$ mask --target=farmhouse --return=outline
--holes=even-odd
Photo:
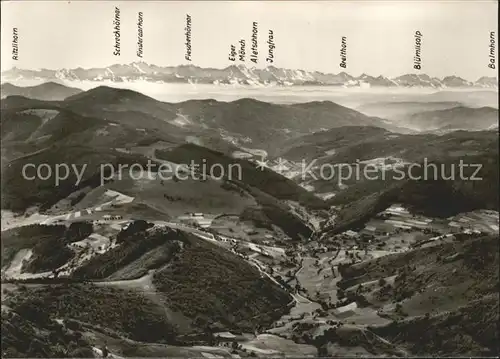
[[[356,301],[351,303],[345,306],[337,308],[334,310],[334,314],[339,318],[344,318],[349,317],[355,314],[356,314],[357,305]]]

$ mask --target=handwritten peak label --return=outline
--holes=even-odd
[[[18,29],[14,27],[13,30],[12,50],[12,59],[17,61],[18,60],[19,52],[19,40]]]
[[[232,45],[230,45],[230,52],[228,58],[229,60],[234,62],[236,59],[237,54],[236,50],[236,46]]]
[[[274,34],[273,30],[269,30],[268,33],[268,39],[267,43],[269,47],[269,51],[266,60],[269,63],[273,63],[274,61],[274,50],[276,46],[274,42]]]
[[[256,64],[258,63],[258,23],[253,21],[252,28],[251,45],[250,60]]]
[[[113,31],[115,39],[115,42],[113,55],[118,56],[120,56],[120,9],[117,7],[115,7],[114,18],[113,22],[114,28],[113,26],[114,31]]]
[[[341,62],[339,66],[345,69],[346,67],[347,69],[347,51],[346,49],[347,45],[346,43],[347,41],[345,36],[344,35],[341,39],[341,43],[340,56]]]
[[[495,63],[496,65],[496,56],[495,58],[496,51],[495,53],[496,47],[495,32],[491,30],[490,35],[489,55],[489,62],[488,67],[492,69],[494,69],[496,68]]]
[[[246,44],[244,39],[241,39],[239,42],[240,46],[239,53],[238,51],[238,56],[240,61],[243,62],[245,61],[245,57],[246,51],[245,53]]]
[[[143,57],[143,14],[142,12],[138,12],[138,23],[137,21],[138,32],[137,37],[138,35],[137,46],[137,56],[141,58]]]
[[[422,62],[421,54],[422,40],[423,35],[420,31],[416,31],[414,36],[415,40],[415,48],[414,65],[414,69],[419,70],[421,70],[422,66],[421,64]]]
[[[190,15],[186,13],[186,25],[184,29],[185,30],[186,44],[185,42],[186,47],[186,51],[185,58],[187,61],[191,61],[191,55],[192,51],[191,42],[191,26],[192,20]]]

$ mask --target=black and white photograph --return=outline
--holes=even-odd
[[[235,1],[19,1],[1,1],[1,358],[172,358],[499,357],[499,262],[498,1]]]

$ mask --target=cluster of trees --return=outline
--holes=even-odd
[[[87,222],[76,222],[71,224],[68,228],[58,225],[32,225],[17,232],[17,236],[21,237],[20,242],[13,245],[14,249],[18,250],[22,248],[32,248],[33,254],[30,260],[23,265],[23,271],[35,273],[54,270],[65,264],[74,257],[75,253],[66,245],[70,243],[80,241],[89,236],[93,232],[92,224]],[[22,237],[30,237],[25,240]]]
[[[99,326],[119,333],[134,340],[149,342],[158,342],[176,344],[177,329],[167,320],[163,309],[148,299],[141,292],[129,291],[106,287],[100,287],[90,284],[78,284],[72,283],[34,288],[30,288],[17,294],[8,300],[8,304],[15,313],[21,313],[31,321],[44,323],[56,318],[74,321],[70,325],[73,329],[79,330],[75,320],[91,326]]]
[[[84,221],[82,222],[75,222],[71,223],[67,230],[65,231],[64,236],[66,243],[71,243],[83,240],[91,234],[93,233],[93,225],[89,222]]]
[[[109,276],[124,266],[132,262],[151,250],[161,245],[165,245],[165,251],[163,256],[156,261],[145,265],[140,274],[146,274],[148,270],[156,268],[169,261],[180,248],[179,241],[183,241],[183,234],[174,230],[168,229],[160,230],[152,232],[145,232],[142,230],[150,225],[144,221],[135,221],[126,230],[119,233],[117,240],[122,244],[113,248],[102,254],[95,256],[74,271],[72,275],[74,279],[101,279]]]
[[[288,310],[286,306],[291,300],[290,296],[271,281],[261,277],[257,269],[246,263],[236,255],[225,251],[216,246],[193,237],[189,237],[189,241],[171,264],[155,273],[153,283],[158,290],[164,293],[172,308],[191,318],[198,318],[199,324],[207,321],[214,322],[219,322],[223,328],[244,331],[252,330],[257,325],[268,325],[280,317]]]
[[[240,220],[250,220],[258,227],[273,230],[273,225],[274,225],[280,228],[292,239],[299,240],[302,238],[307,238],[312,234],[311,229],[305,225],[299,218],[275,201],[273,198],[260,194],[256,198],[260,205],[260,207],[247,207],[240,216]]]
[[[165,194],[163,194],[163,197],[168,200],[172,202],[179,201],[183,199],[181,196],[173,196]]]
[[[232,181],[228,180],[224,180],[221,186],[221,188],[222,188],[229,191],[233,191],[237,193],[242,197],[247,197],[248,195],[248,193],[244,192],[246,191]]]
[[[497,356],[500,350],[498,343],[498,330],[499,308],[498,296],[487,296],[465,306],[442,315],[434,316],[426,315],[410,321],[396,321],[386,326],[372,327],[371,330],[395,344],[407,347],[412,355],[427,355],[431,353],[437,356]]]
[[[29,261],[24,264],[22,270],[33,273],[52,271],[62,266],[74,257],[75,253],[71,249],[67,247],[63,237],[51,237],[37,244],[33,249],[33,254]]]
[[[140,234],[146,236],[145,231],[155,225],[144,220],[135,220],[128,225],[125,229],[123,229],[118,233],[116,238],[118,243],[121,243],[127,240],[127,239],[134,240],[134,236]]]
[[[44,225],[36,224],[15,228],[2,232],[2,263],[8,263],[18,251],[25,248],[32,248],[37,244],[48,238],[59,237],[63,235],[66,228],[61,225],[48,226]]]
[[[499,254],[498,253],[498,237],[493,236],[489,237],[485,237],[482,239],[473,239],[465,245],[464,255],[463,257],[465,265],[477,273],[478,272],[488,273],[488,269],[498,267]],[[495,273],[494,271],[489,273]],[[497,272],[496,271],[498,277],[498,270]]]
[[[94,356],[89,342],[83,337],[81,329],[74,328],[69,330],[54,320],[43,309],[32,304],[18,305],[16,312],[8,311],[2,311],[2,326],[1,330],[2,340],[2,357],[9,358],[29,357],[74,358],[90,358]]]

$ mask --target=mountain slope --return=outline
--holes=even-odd
[[[388,126],[382,119],[366,116],[356,111],[328,101],[289,105],[273,104],[246,98],[230,102],[221,102],[213,100],[192,100],[174,104],[158,101],[137,92],[102,86],[66,99],[60,106],[80,114],[110,120],[133,127],[159,131],[166,136],[176,136],[183,140],[189,136],[214,139],[221,138],[228,138],[230,143],[237,146],[254,147],[271,150],[279,146],[281,141],[319,130],[348,125],[373,125],[381,127]]]
[[[408,162],[418,162],[424,159],[431,160],[441,160],[451,158],[456,158],[466,155],[477,155],[484,152],[493,152],[498,146],[498,136],[494,130],[472,131],[461,130],[447,132],[443,134],[428,133],[408,134],[397,134],[375,127],[345,126],[315,133],[297,138],[286,143],[278,154],[286,159],[295,160],[307,159],[311,160],[316,159],[318,164],[327,163],[333,164],[340,163],[354,163],[358,161],[367,161],[390,157],[399,158]]]
[[[74,320],[79,322],[90,331],[98,331],[104,328],[118,336],[140,341],[173,344],[199,340],[209,341],[212,330],[252,331],[261,326],[266,327],[288,311],[287,305],[292,301],[291,296],[242,258],[227,250],[190,234],[165,227],[150,227],[149,229],[120,232],[116,239],[117,246],[105,253],[98,253],[76,270],[69,279],[53,280],[53,285],[40,285],[26,289],[9,298],[5,304],[21,315],[37,312],[48,318],[62,318],[65,323]],[[155,257],[156,261],[145,268],[146,275],[136,279],[115,280],[108,279],[114,272],[119,273],[126,265],[151,254],[158,249],[165,251],[164,255]],[[140,290],[142,281],[149,284],[149,290]],[[119,306],[121,299],[127,303]]]
[[[472,108],[462,106],[453,107],[453,108],[431,111],[424,111],[409,115],[400,117],[397,121],[404,126],[416,129],[422,131],[432,131],[475,130],[483,130],[491,128],[498,124],[498,110],[490,107]]]
[[[411,173],[415,179],[407,177],[402,180],[393,180],[395,174],[391,172],[385,175],[386,180],[380,181],[364,181],[359,184],[360,189],[354,185],[349,192],[356,200],[349,202],[352,197],[346,194],[340,195],[330,201],[334,203],[349,203],[343,206],[339,212],[334,225],[324,229],[330,233],[340,233],[353,228],[357,229],[363,228],[366,221],[393,204],[398,203],[409,209],[413,213],[420,214],[431,217],[445,218],[460,213],[480,209],[489,209],[498,211],[499,175],[499,165],[498,152],[495,150],[468,157],[466,164],[473,164],[478,166],[466,166],[460,170],[456,159],[451,159],[431,161],[427,164],[434,164],[439,171],[429,171],[423,164]],[[408,171],[407,167],[401,171]]]
[[[1,96],[2,98],[10,96],[21,96],[33,99],[53,101],[58,101],[82,92],[82,90],[76,88],[64,86],[64,85],[54,82],[47,82],[36,86],[26,87],[21,87],[8,83],[3,83],[1,86]]]
[[[250,99],[242,99],[227,103],[212,100],[202,101],[188,101],[176,105],[177,110],[193,122],[212,128],[221,128],[230,133],[236,133],[244,138],[248,138],[252,141],[248,146],[257,146],[261,148],[271,149],[284,140],[323,129],[342,126],[349,124],[356,125],[375,125],[383,126],[384,122],[380,119],[363,115],[355,111],[328,101],[289,105],[278,105]]]
[[[460,102],[456,101],[430,102],[432,101],[402,101],[398,102],[384,101],[374,102],[364,104],[356,108],[356,110],[370,116],[376,116],[396,121],[400,117],[404,115],[408,115],[427,111],[431,111],[449,109],[464,105]]]

